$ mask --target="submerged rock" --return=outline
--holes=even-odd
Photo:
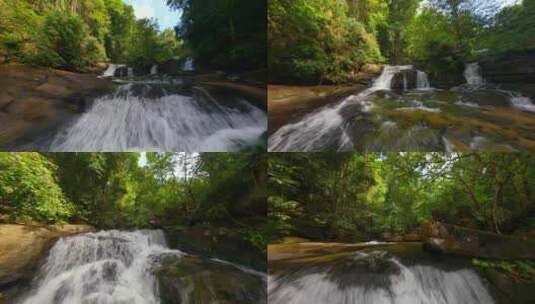
[[[264,278],[257,274],[245,272],[231,265],[190,256],[186,256],[175,261],[163,266],[156,271],[162,304],[207,304],[212,303],[227,304],[266,303],[266,282]]]

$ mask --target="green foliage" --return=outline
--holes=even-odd
[[[348,5],[345,1],[315,0],[301,0],[295,1],[275,0],[269,1],[268,14],[268,62],[270,69],[270,77],[275,81],[321,82],[325,80],[331,82],[342,82],[350,80],[364,63],[381,61],[382,57],[375,36],[365,27],[374,28],[374,24],[363,24],[356,18],[350,16]]]
[[[67,220],[74,213],[74,207],[66,198],[57,183],[56,178],[56,166],[44,157],[36,153],[0,153],[0,213],[6,214],[16,220],[29,220],[34,219],[40,221],[51,222]]]
[[[502,7],[503,2],[498,0],[357,0],[294,0],[269,0],[268,15],[268,58],[271,82],[317,83],[325,80],[329,82],[347,82],[358,80],[358,73],[363,63],[379,63],[386,61],[392,64],[417,64],[434,78],[461,74],[465,62],[487,55],[498,55],[505,52],[531,49],[535,47],[535,0],[525,0],[515,5]]]
[[[515,282],[535,282],[535,262],[527,260],[525,261],[520,260],[518,261],[493,261],[477,259],[473,259],[472,264],[479,269],[483,271],[494,270],[502,273]]]
[[[204,64],[213,67],[233,70],[258,69],[266,67],[266,25],[265,20],[266,0],[167,0],[168,5],[182,12],[182,19],[177,29],[178,33],[192,50],[197,63]]]
[[[47,43],[41,46],[44,53],[51,54],[56,60],[49,62],[42,62],[46,65],[64,67],[62,68],[77,70],[89,64],[88,60],[97,60],[103,57],[103,50],[96,46],[97,42],[93,39],[86,40],[89,34],[88,29],[80,17],[66,13],[54,11],[46,15],[42,31],[43,39]]]
[[[384,232],[399,233],[411,232],[425,222],[436,221],[500,233],[509,233],[524,228],[530,228],[535,193],[531,190],[535,183],[535,158],[529,154],[485,153],[475,154],[412,153],[366,154],[331,154],[325,153],[307,154],[295,153],[291,154],[272,154],[269,159],[268,214],[271,225],[276,231],[275,238],[287,235],[294,235],[315,239],[361,240],[376,237]]]
[[[154,21],[145,19],[136,21],[132,7],[125,4],[120,0],[72,0],[60,1],[0,0],[0,55],[5,55],[8,61],[17,61],[30,64],[72,70],[84,70],[98,63],[109,60],[145,67],[161,62],[182,54],[182,45],[171,30],[160,32]]]
[[[296,234],[310,238],[347,239],[354,239],[358,232],[366,230],[372,219],[372,204],[380,190],[380,179],[376,176],[374,166],[374,154],[358,155],[347,153],[290,153],[288,154],[273,154],[269,156],[268,209],[268,215],[272,226],[278,229],[279,236]]]
[[[525,0],[520,4],[504,8],[494,17],[492,26],[484,29],[476,44],[477,49],[487,49],[489,54],[500,54],[509,51],[523,50],[535,48],[535,0]]]

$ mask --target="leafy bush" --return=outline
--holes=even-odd
[[[0,212],[8,215],[14,219],[33,219],[52,222],[67,220],[74,213],[74,208],[72,204],[67,201],[61,189],[58,185],[56,180],[55,173],[56,167],[42,155],[35,153],[0,153]]]
[[[375,36],[369,33],[361,22],[349,15],[348,7],[345,1],[304,0],[296,1],[270,1],[268,11],[268,45],[269,51],[268,62],[270,69],[272,81],[283,81],[311,83],[324,81],[333,82],[342,82],[350,80],[354,71],[358,71],[364,63],[375,62],[383,60]]]

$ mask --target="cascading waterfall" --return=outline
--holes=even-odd
[[[112,231],[104,231],[96,233],[90,233],[58,240],[50,252],[45,263],[41,268],[36,287],[19,304],[156,304],[160,303],[157,284],[152,272],[162,257],[169,256],[181,257],[182,253],[176,250],[171,250],[167,247],[162,230],[145,230],[132,232]]]
[[[430,85],[427,74],[425,72],[418,70],[417,73],[417,89],[420,90],[426,90],[431,88]]]
[[[466,64],[466,68],[464,74],[466,80],[469,87],[478,89],[485,87],[486,83],[481,74],[481,69],[479,63],[475,62],[475,63]],[[503,93],[509,97],[509,100],[512,106],[524,111],[535,112],[535,106],[532,102],[530,98],[523,95],[517,92],[493,88],[497,91]]]
[[[402,304],[414,303],[437,304],[493,304],[494,300],[476,272],[471,269],[445,270],[434,266],[422,265],[405,265],[395,258],[390,258],[389,262],[396,271],[389,273],[376,273],[372,270],[362,273],[348,267],[343,268],[341,274],[335,270],[336,266],[326,267],[319,269],[304,269],[280,275],[270,275],[268,279],[268,302],[275,304],[320,304],[327,303],[350,304],[375,304],[379,303]],[[357,253],[357,258],[367,253]]]
[[[161,87],[155,84],[127,84],[119,87],[114,94],[108,95],[95,100],[91,108],[71,125],[66,127],[56,135],[50,147],[50,151],[220,151],[236,151],[257,143],[267,128],[267,114],[239,97],[222,104],[201,87],[194,89],[195,95],[189,96],[168,92],[165,86]],[[154,90],[160,89],[155,96]]]
[[[128,71],[127,74],[128,72],[127,77],[129,78],[133,78],[134,76],[133,68],[129,67],[127,71]]]
[[[150,73],[152,75],[157,75],[158,73],[158,65],[154,64],[151,68]]]
[[[505,90],[497,90],[500,92],[508,96],[512,106],[524,111],[535,112],[535,106],[530,98],[522,95],[521,93]]]
[[[475,62],[474,63],[466,64],[466,68],[464,72],[464,76],[468,85],[471,87],[479,87],[484,86],[485,82],[481,74],[481,69],[479,65],[479,63]]]
[[[398,73],[404,70],[409,70],[413,68],[411,65],[401,66],[390,66],[386,65],[381,74],[374,82],[372,86],[359,94],[350,96],[335,106],[328,106],[305,116],[298,122],[284,126],[269,137],[269,150],[274,152],[277,151],[318,151],[325,150],[326,147],[334,147],[340,151],[344,151],[353,149],[353,143],[344,126],[345,120],[342,113],[347,106],[356,105],[360,105],[362,112],[368,112],[373,106],[370,96],[375,92],[382,90],[390,90],[393,77]]]
[[[186,71],[193,71],[194,69],[194,62],[192,58],[187,58],[185,62],[184,61],[183,70]]]
[[[115,71],[119,68],[126,67],[126,65],[120,64],[109,64],[107,69],[105,70],[101,76],[102,77],[112,77],[115,75]]]

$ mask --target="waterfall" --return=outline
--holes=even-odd
[[[448,270],[426,265],[404,265],[394,257],[389,260],[392,271],[384,272],[370,270],[363,272],[350,268],[351,262],[347,262],[347,266],[333,265],[299,270],[280,275],[270,275],[268,279],[268,303],[277,304],[321,304],[326,303],[349,304],[357,303],[362,304],[388,303],[395,304],[414,303],[437,304],[491,304],[495,302],[483,282],[475,271],[471,269]]]
[[[371,87],[356,95],[349,96],[341,102],[334,106],[327,106],[307,115],[297,122],[282,127],[269,138],[269,151],[322,151],[329,147],[334,148],[340,151],[344,151],[353,149],[353,144],[351,139],[344,127],[345,118],[342,115],[342,110],[348,106],[353,105],[360,105],[362,112],[367,112],[374,106],[370,97],[374,92],[382,90],[390,90],[393,78],[396,74],[404,70],[409,70],[413,68],[411,65],[401,66],[392,66],[386,65],[380,76],[376,79]]]
[[[430,89],[430,85],[427,74],[425,72],[418,70],[417,73],[417,89],[419,90],[423,90]]]
[[[517,92],[506,90],[500,89],[496,91],[498,91],[508,96],[512,106],[524,111],[533,112],[535,112],[535,106],[530,98],[523,95]]]
[[[71,124],[63,128],[55,137],[50,147],[50,151],[202,151],[236,151],[257,143],[267,128],[266,114],[243,99],[235,97],[222,103],[201,88],[197,88],[193,97],[167,91],[169,87],[164,85],[150,84],[127,84],[121,86],[112,94],[96,99],[90,109]]]
[[[414,67],[412,65],[394,66],[386,65],[383,70],[381,74],[374,82],[372,86],[369,90],[373,92],[380,90],[390,90],[391,88],[393,77],[398,73],[404,70],[410,70]]]
[[[32,290],[23,300],[20,304],[121,304],[125,303],[134,304],[156,304],[160,303],[157,284],[152,272],[162,257],[171,255],[179,257],[182,253],[176,250],[171,250],[167,247],[162,231],[151,231],[147,230],[131,232],[111,231],[104,231],[96,233],[90,233],[58,240],[51,250],[44,265],[41,267],[36,289]]]
[[[184,63],[183,67],[183,71],[193,71],[194,69],[194,62],[192,58],[187,58],[185,62]]]
[[[521,96],[511,96],[510,100],[513,106],[525,111],[534,112],[535,112],[535,105],[534,105],[529,97]]]
[[[115,75],[115,71],[119,68],[123,67],[127,67],[125,65],[121,64],[109,64],[107,69],[105,70],[101,76],[102,77],[112,77]]]
[[[466,65],[466,68],[464,72],[464,76],[466,80],[468,85],[472,87],[480,87],[484,85],[485,83],[483,78],[481,74],[481,69],[479,65],[479,63],[475,62],[476,63],[471,63]]]
[[[128,73],[127,77],[129,78],[133,78],[134,76],[133,68],[129,67],[128,69]]]
[[[156,75],[158,72],[158,65],[154,64],[151,68],[150,73],[152,75]]]

